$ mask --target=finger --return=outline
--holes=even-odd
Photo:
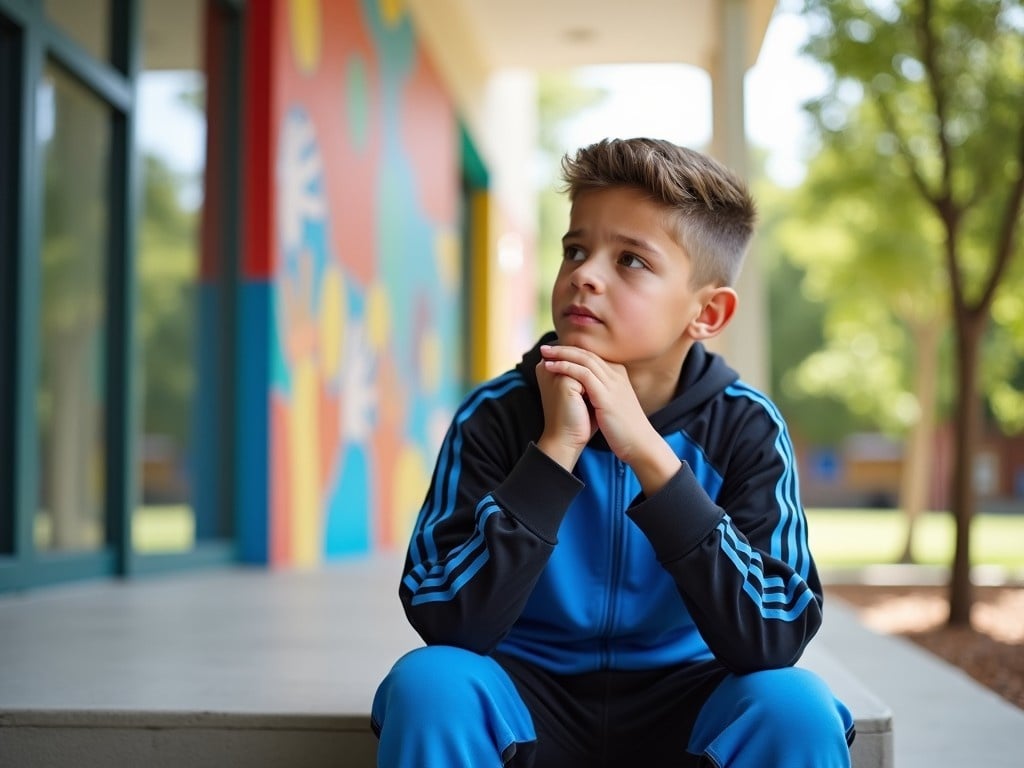
[[[542,351],[545,361],[561,361],[584,367],[593,372],[602,379],[606,379],[611,375],[612,370],[608,363],[595,353],[576,347],[566,346],[564,347],[550,347],[546,352]]]
[[[552,383],[552,385],[572,394],[582,394],[584,390],[583,384],[573,377],[552,369],[547,365],[547,361],[542,361],[536,365],[536,372],[539,382],[543,381]]]
[[[540,351],[543,358],[548,359],[560,359],[569,360],[580,363],[584,363],[587,361],[601,361],[601,358],[592,352],[579,347],[567,345],[541,345]]]
[[[601,387],[600,377],[587,365],[566,360],[559,360],[545,360],[543,364],[546,370],[550,373],[571,379],[579,383],[585,391],[590,392]]]

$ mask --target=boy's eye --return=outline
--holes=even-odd
[[[563,255],[565,260],[570,261],[580,261],[584,260],[585,256],[583,249],[577,246],[565,246]]]
[[[624,266],[631,269],[643,269],[647,266],[645,262],[636,255],[629,253],[625,253],[619,258],[619,263]]]

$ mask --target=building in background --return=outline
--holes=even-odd
[[[447,0],[0,0],[0,557],[0,591],[70,580],[237,562],[296,567],[403,545],[429,479],[436,449],[466,387],[513,364],[533,338],[535,287],[532,170],[536,118],[534,70],[614,61],[683,61],[710,69],[714,86],[715,154],[744,169],[742,75],[754,60],[774,5],[772,0],[653,0],[629,5]],[[762,323],[756,300],[729,344],[759,379]],[[755,270],[745,291],[758,296]]]

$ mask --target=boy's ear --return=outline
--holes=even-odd
[[[690,322],[689,328],[690,336],[696,340],[703,340],[710,339],[718,335],[727,325],[735,313],[738,302],[737,292],[729,287],[719,287],[710,289],[704,300],[702,311]]]

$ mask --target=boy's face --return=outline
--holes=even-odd
[[[568,231],[563,238],[563,260],[552,290],[552,315],[559,343],[584,348],[609,361],[632,367],[663,368],[667,374],[675,374],[693,341],[688,332],[691,321],[701,314],[704,296],[711,286],[695,290],[690,284],[692,261],[673,236],[674,218],[668,208],[645,197],[640,191],[625,186],[578,192],[572,207]]]

